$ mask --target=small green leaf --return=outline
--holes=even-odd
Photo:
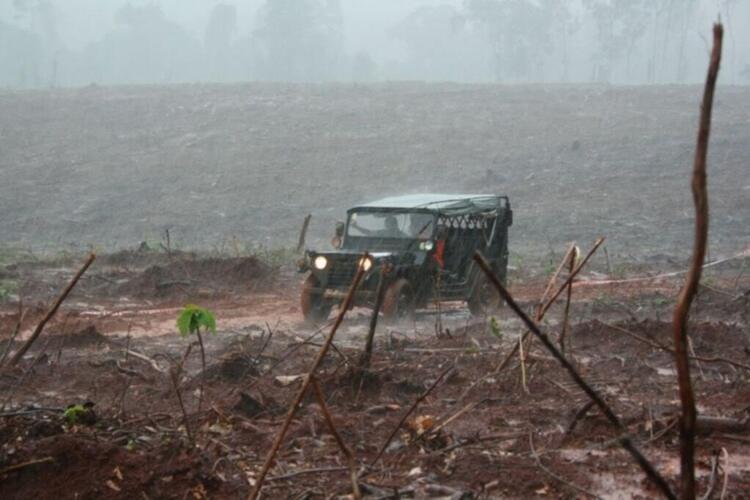
[[[494,336],[499,339],[502,339],[502,334],[500,326],[500,324],[494,316],[491,316],[489,320],[489,324],[490,332]]]
[[[203,318],[203,324],[212,334],[216,334],[216,322],[215,318],[212,313],[204,310],[205,314]]]
[[[183,310],[177,318],[177,326],[181,335],[184,336],[197,333],[201,327],[210,331],[214,334],[216,333],[216,320],[214,316],[209,310],[195,305],[190,304],[185,306]]]
[[[190,326],[192,318],[192,311],[184,310],[179,316],[177,320],[177,326],[179,331],[182,336],[186,336],[190,331]]]

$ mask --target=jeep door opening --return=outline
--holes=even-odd
[[[351,208],[347,213],[346,222],[338,225],[334,242],[335,250],[323,252],[307,250],[299,265],[299,272],[309,272],[302,289],[301,304],[305,319],[314,322],[325,320],[334,304],[339,304],[347,292],[360,264],[364,267],[365,275],[354,297],[354,305],[374,307],[381,270],[385,267],[385,288],[382,306],[383,317],[390,320],[411,316],[416,309],[438,301],[466,301],[473,314],[482,314],[499,305],[498,297],[471,257],[477,249],[486,257],[502,282],[506,280],[508,255],[508,229],[512,224],[512,212],[508,198],[504,196],[487,195],[415,194],[387,198]],[[369,252],[368,260],[361,263],[363,252]]]

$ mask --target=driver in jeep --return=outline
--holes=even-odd
[[[365,236],[373,237],[392,238],[404,238],[409,236],[400,230],[397,218],[392,215],[388,215],[385,219],[383,228],[376,230],[369,229],[361,226],[354,219],[352,222],[353,227],[354,227]]]

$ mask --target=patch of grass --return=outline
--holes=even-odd
[[[300,258],[293,247],[281,247],[271,248],[260,246],[254,248],[250,253],[265,263],[274,268],[292,265]]]
[[[0,302],[5,301],[17,295],[18,291],[18,282],[14,280],[0,280]]]
[[[8,265],[20,262],[33,260],[32,261],[37,260],[37,257],[32,253],[30,249],[21,247],[11,246],[0,246],[0,265]]]

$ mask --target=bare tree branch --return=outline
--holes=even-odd
[[[718,22],[714,27],[714,43],[704,91],[691,185],[696,215],[694,246],[692,262],[683,288],[678,298],[673,317],[673,330],[675,350],[675,359],[681,404],[680,433],[681,455],[681,496],[685,499],[695,499],[695,466],[694,462],[695,444],[695,428],[697,415],[690,374],[687,328],[690,308],[697,291],[706,254],[709,219],[709,209],[706,185],[706,160],[708,148],[714,92],[721,59],[723,32],[723,26]]]

